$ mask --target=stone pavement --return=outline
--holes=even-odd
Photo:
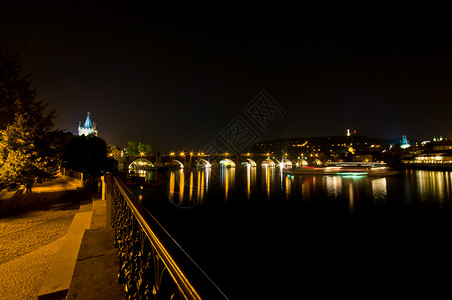
[[[124,287],[117,282],[117,276],[119,267],[118,250],[112,246],[115,234],[114,229],[110,228],[98,228],[86,230],[83,239],[69,290],[67,299],[107,299],[111,300],[120,299],[125,299],[124,294]]]
[[[58,178],[50,182],[36,185],[31,194],[10,193],[8,198],[4,192],[0,198],[0,299],[37,299],[76,299],[124,299],[124,289],[116,280],[119,261],[117,249],[113,247],[114,237],[114,229],[106,227],[106,201],[95,197],[92,199],[90,194],[83,188],[81,182],[67,178]]]
[[[4,197],[0,203],[0,299],[36,299],[40,288],[44,281],[50,265],[63,243],[68,229],[82,201],[90,201],[89,194],[82,190],[77,189],[79,185],[67,179],[59,178],[53,181],[36,186],[31,194],[18,194],[11,199]]]

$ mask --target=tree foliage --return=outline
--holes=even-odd
[[[82,135],[73,137],[64,150],[62,166],[72,170],[86,173],[93,176],[99,176],[105,172],[111,172],[115,170],[117,162],[112,158],[107,158],[107,146],[105,141],[101,138],[92,135],[86,136]]]
[[[12,124],[16,115],[19,111],[26,111],[30,109],[41,110],[42,112],[42,103],[36,101],[37,90],[31,88],[31,83],[30,76],[20,77],[21,70],[18,65],[18,54],[10,54],[0,46],[0,130],[4,130],[8,124]]]
[[[148,144],[144,144],[140,142],[128,142],[128,145],[126,149],[128,157],[140,156],[143,155],[148,156],[152,154],[152,146]]]
[[[27,192],[31,191],[33,183],[52,178],[56,175],[59,163],[58,138],[58,131],[53,131],[55,112],[53,111],[48,114],[43,113],[46,107],[42,102],[36,100],[36,90],[31,88],[29,77],[21,78],[16,55],[10,55],[0,47],[0,184],[25,184]]]

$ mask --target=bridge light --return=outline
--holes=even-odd
[[[184,156],[185,154],[186,153],[182,152],[181,151],[180,156]]]
[[[170,155],[170,156],[174,156],[175,154],[175,152],[171,152]]]

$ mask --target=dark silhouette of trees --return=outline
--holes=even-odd
[[[17,55],[12,55],[0,47],[0,185],[15,184],[24,184],[27,192],[31,192],[33,183],[53,178],[57,173],[60,160],[58,149],[58,131],[54,131],[54,124],[55,112],[53,111],[48,114],[43,113],[46,107],[42,102],[36,100],[37,91],[31,88],[31,83],[29,76],[21,77],[20,70],[17,61]]]
[[[112,158],[107,157],[107,144],[103,139],[92,135],[87,136],[81,135],[83,136],[74,136],[69,142],[65,148],[62,159],[62,166],[68,169],[72,169],[72,170],[85,173],[89,175],[97,177],[106,172],[114,172],[117,168],[117,162]]]

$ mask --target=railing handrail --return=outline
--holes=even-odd
[[[154,246],[163,263],[176,284],[183,294],[186,299],[202,299],[198,292],[176,262],[173,256],[169,252],[161,240],[162,236],[159,237],[157,233],[151,228],[150,223],[154,224],[159,227],[160,232],[164,235],[180,249],[184,256],[186,256],[211,284],[221,298],[228,299],[224,293],[219,288],[207,275],[193,260],[166,230],[151,213],[148,212],[125,185],[121,180],[114,176],[114,180],[119,190],[120,191],[143,231]]]

